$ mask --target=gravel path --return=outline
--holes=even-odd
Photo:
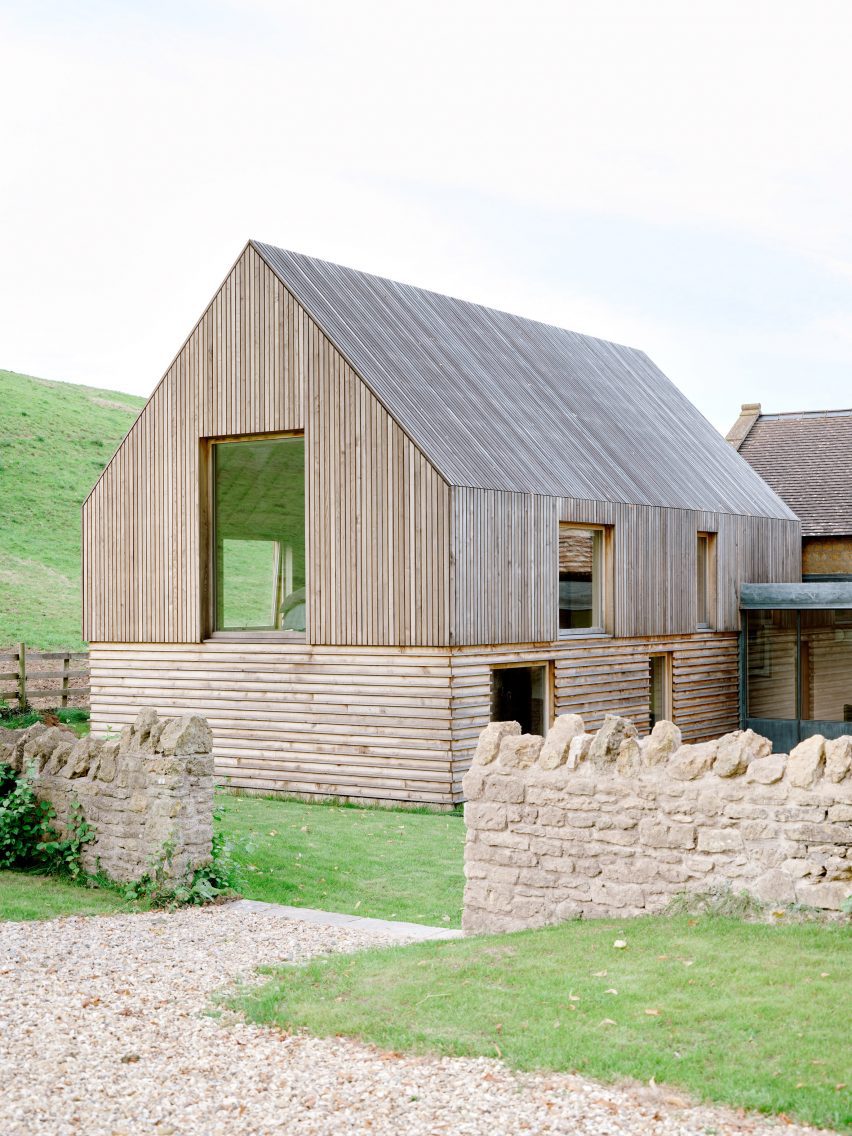
[[[214,990],[265,963],[304,959],[321,952],[357,949],[382,942],[381,935],[278,918],[225,906],[177,913],[61,919],[42,923],[0,923],[0,1133],[4,1136],[222,1136],[369,1133],[379,1136],[425,1136],[431,1134],[577,1133],[613,1136],[799,1133],[811,1131],[714,1109],[693,1107],[665,1092],[638,1087],[612,1088],[576,1077],[514,1075],[497,1061],[402,1057],[344,1040],[317,1040],[239,1023],[224,1025],[204,1013]]]

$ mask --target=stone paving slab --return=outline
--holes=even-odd
[[[401,921],[392,921],[341,913],[328,912],[316,909],[302,908],[254,900],[242,899],[229,905],[232,909],[254,912],[276,918],[299,921],[334,927],[345,927],[353,930],[379,934],[385,937],[396,937],[409,942],[414,940],[419,941],[460,938],[464,934],[462,930],[424,925]]]

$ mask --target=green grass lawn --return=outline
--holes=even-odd
[[[81,538],[80,507],[87,494],[144,403],[143,399],[126,394],[40,379],[0,370],[0,615],[0,648],[24,640],[29,646],[45,649],[82,648],[80,576]]]
[[[244,869],[244,896],[270,902],[450,927],[460,927],[463,882],[462,863],[464,824],[460,814],[322,805],[286,800],[220,795],[218,802],[220,830],[238,841],[236,858]]]
[[[46,919],[68,915],[90,915],[132,911],[137,909],[137,905],[129,903],[111,890],[96,889],[57,879],[29,873],[9,871],[0,871],[0,920],[24,921]]]
[[[89,711],[79,708],[60,708],[48,712],[56,715],[63,724],[70,726],[80,738],[90,733],[90,718]],[[23,713],[17,713],[13,712],[0,714],[0,726],[9,729],[25,729],[43,719],[45,711],[37,710],[30,710]]]
[[[779,927],[717,919],[650,917],[638,920],[573,922],[535,932],[440,942],[322,959],[279,971],[270,982],[235,1002],[254,1021],[325,1036],[342,1035],[360,1038],[386,1049],[454,1055],[499,1057],[517,1069],[573,1071],[607,1081],[627,1077],[679,1086],[702,1099],[774,1113],[852,1132],[852,1049],[849,1026],[852,1010],[852,941],[847,927],[807,924]],[[627,940],[626,949],[613,948],[615,939]]]

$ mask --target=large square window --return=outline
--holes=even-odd
[[[278,438],[215,443],[212,447],[214,567],[215,631],[259,630],[305,633],[306,623],[305,506],[305,462],[303,437]]]
[[[562,524],[559,533],[559,633],[569,633],[586,630],[602,631],[604,627],[604,531],[599,528],[585,528]]]

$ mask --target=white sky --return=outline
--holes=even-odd
[[[847,0],[671,0],[565,0],[561,3],[444,2],[218,0],[132,3],[0,1],[0,368],[149,394],[249,236],[643,348],[719,428],[728,429],[743,401],[760,400],[765,410],[852,407],[852,6]]]

